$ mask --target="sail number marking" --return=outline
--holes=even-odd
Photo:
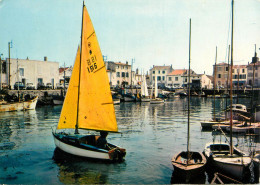
[[[90,59],[87,59],[88,68],[87,66],[87,68],[89,73],[94,72],[95,69],[97,69],[97,63],[96,65],[97,59],[95,55],[93,55],[93,57],[92,55]]]

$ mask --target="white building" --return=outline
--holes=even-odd
[[[44,57],[44,61],[33,60],[25,59],[13,59],[11,58],[9,63],[9,58],[8,58],[3,62],[2,63],[2,67],[3,69],[1,74],[0,75],[1,83],[6,83],[6,84],[11,86],[12,90],[14,85],[14,83],[19,81],[24,83],[25,85],[28,83],[33,83],[37,89],[37,83],[52,83],[54,87],[56,83],[59,82],[59,63],[57,62],[53,62],[47,61],[47,57]]]
[[[186,69],[177,69],[175,70],[174,70],[170,73],[167,76],[167,86],[178,88],[181,87],[187,87],[188,81],[188,70]],[[192,87],[197,88],[202,88],[207,89],[212,87],[212,82],[210,77],[204,74],[197,74],[192,70],[191,69],[190,82]]]
[[[172,64],[171,66],[167,66],[163,65],[165,66],[153,66],[152,70],[151,68],[150,71],[150,83],[152,83],[151,86],[154,83],[155,79],[156,76],[157,78],[157,83],[159,86],[163,86],[167,85],[167,81],[166,76],[173,71]]]

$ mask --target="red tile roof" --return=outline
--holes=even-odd
[[[175,69],[175,70],[168,74],[169,75],[181,75],[188,70],[184,69]]]

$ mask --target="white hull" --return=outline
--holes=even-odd
[[[0,112],[15,111],[27,110],[31,110],[35,109],[38,99],[38,96],[34,98],[34,99],[26,101],[13,103],[0,104]]]
[[[229,153],[229,144],[223,143],[207,143],[204,150],[205,155],[215,168],[215,170],[216,170],[223,174],[229,175],[239,180],[243,180],[245,174],[245,170],[248,170],[248,168],[252,161],[251,157],[247,156],[241,151],[234,147],[234,154],[231,156]],[[215,150],[211,150],[211,146],[214,148],[213,146],[215,146]]]
[[[201,122],[201,127],[204,128],[212,128],[213,125],[220,124],[229,124],[230,122],[230,120],[220,121],[215,121],[211,120],[209,121],[205,121]],[[233,124],[235,124],[239,122],[237,120],[233,120]]]
[[[155,99],[151,99],[150,103],[153,104],[157,104],[164,103],[164,100],[162,99],[157,98]]]
[[[219,158],[215,157],[214,160],[214,165],[215,167],[220,169],[223,170],[224,173],[229,174],[234,177],[239,178],[237,179],[242,180],[245,172],[245,169],[246,167],[247,169],[251,162],[251,158],[249,157],[238,157],[230,158],[232,157],[224,158]]]
[[[141,98],[141,102],[150,102],[152,100],[149,98]]]
[[[109,156],[108,151],[100,149],[100,150],[105,151],[105,153],[82,149],[71,145],[69,145],[60,141],[56,138],[54,136],[54,140],[56,147],[57,147],[63,151],[73,155],[84,157],[98,159],[107,160],[111,160]]]
[[[120,99],[115,99],[113,100],[114,104],[120,104]]]

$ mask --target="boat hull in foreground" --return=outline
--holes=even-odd
[[[103,160],[118,162],[119,162],[123,161],[126,154],[125,149],[116,146],[111,144],[107,144],[112,148],[111,150],[107,150],[99,148],[93,146],[95,143],[95,135],[89,135],[85,136],[81,135],[68,135],[64,133],[53,133],[54,140],[56,147],[67,153],[71,154],[76,156],[89,158]]]
[[[207,143],[204,150],[205,155],[208,159],[208,165],[213,169],[223,174],[231,177],[237,179],[235,180],[243,181],[249,178],[247,178],[250,173],[249,168],[249,167],[252,162],[252,161],[251,157],[247,156],[241,151],[234,147],[234,153],[231,157],[229,150],[230,146],[226,143]]]
[[[190,181],[189,180],[197,177],[204,174],[205,172],[206,159],[204,155],[202,154],[203,153],[190,151],[190,159],[188,165],[187,162],[187,152],[185,151],[183,151],[179,153],[172,158],[172,164],[174,168],[174,172],[175,172],[181,176],[181,178],[185,179],[186,181]]]

